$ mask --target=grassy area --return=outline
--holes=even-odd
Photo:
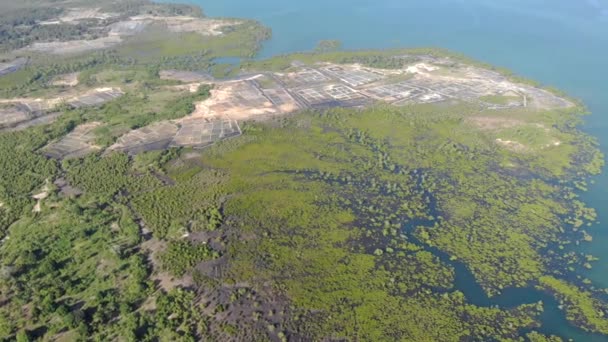
[[[484,96],[478,99],[480,100],[491,104],[502,105],[507,105],[513,102],[519,102],[521,99],[518,97],[514,96],[492,95],[487,95],[489,96]]]
[[[260,47],[261,42],[269,38],[270,31],[255,21],[245,21],[220,36],[204,36],[197,33],[171,33],[157,29],[152,29],[131,39],[118,49],[119,55],[136,59],[142,63],[157,61],[161,58],[168,58],[187,55],[194,55],[204,51],[205,55],[209,60],[222,57],[253,57]]]

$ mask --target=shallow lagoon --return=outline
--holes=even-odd
[[[244,0],[190,0],[202,6],[208,15],[213,16],[255,18],[273,29],[273,39],[266,43],[260,57],[312,49],[320,39],[338,39],[349,49],[430,46],[445,47],[483,61],[508,68],[519,74],[559,88],[583,100],[593,114],[587,118],[586,130],[600,139],[604,153],[608,154],[608,27],[608,0],[556,0],[549,2],[541,0],[508,0],[502,1],[480,0],[436,0],[432,1],[368,0],[299,1],[267,0],[248,1]],[[608,288],[608,228],[603,222],[589,230],[594,236],[593,243],[580,247],[582,251],[599,257],[592,270],[585,272],[597,287]],[[482,295],[475,295],[479,290],[468,275],[459,271],[458,285],[475,304],[507,305],[511,302],[525,302],[542,299],[535,291],[506,292],[501,298],[490,301]],[[569,327],[554,303],[548,306],[543,318],[544,326],[541,330],[584,341],[605,339],[594,337]],[[585,201],[598,210],[600,221],[608,220],[608,172],[603,172],[584,196]]]

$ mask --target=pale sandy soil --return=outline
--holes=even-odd
[[[50,109],[65,102],[77,101],[81,98],[88,96],[109,92],[115,92],[124,93],[121,88],[105,87],[101,87],[77,93],[73,91],[67,92],[61,96],[59,96],[52,98],[20,98],[0,99],[0,104],[4,104],[21,103],[27,105],[36,105],[43,109]]]
[[[477,127],[484,130],[494,130],[514,127],[524,125],[527,123],[523,121],[515,119],[500,117],[472,117],[467,120]]]
[[[102,12],[100,8],[73,8],[68,10],[66,14],[54,20],[45,21],[40,23],[42,25],[49,25],[62,23],[66,23],[77,24],[79,21],[87,19],[96,19],[103,20],[111,18],[118,15],[114,13],[110,13]]]
[[[166,90],[167,89],[178,91],[186,91],[192,93],[196,93],[201,85],[205,84],[209,84],[211,83],[203,82],[199,82],[197,83],[182,84],[180,85],[166,86]]]
[[[196,117],[211,118],[216,117],[218,118],[226,116],[232,119],[239,120],[245,120],[254,116],[272,114],[276,114],[278,111],[270,101],[261,102],[256,106],[241,105],[236,95],[243,85],[237,84],[225,84],[217,87],[211,91],[211,97],[204,101],[196,104],[196,109],[191,115],[192,118]]]
[[[151,23],[155,23],[165,25],[170,32],[192,32],[207,36],[218,36],[222,34],[222,29],[226,27],[240,24],[243,21],[192,17],[184,16],[176,16],[172,17],[147,15],[141,15],[129,18],[129,20],[114,23],[108,26],[109,31],[108,36],[90,40],[75,40],[63,42],[37,42],[23,49],[23,51],[56,54],[74,54],[108,48],[120,44],[124,37],[131,36],[141,32]],[[65,23],[77,23],[81,20],[86,19],[106,19],[115,16],[115,14],[99,12],[99,9],[72,9],[68,14],[56,20],[44,22],[47,25]]]
[[[139,16],[131,17],[131,21],[153,21],[159,23],[165,24],[170,31],[175,32],[192,32],[210,36],[217,36],[222,34],[222,30],[224,27],[237,25],[243,22],[242,21],[234,20],[214,19],[208,18],[200,18],[185,16],[164,17],[148,15],[143,15]]]
[[[425,73],[434,71],[438,69],[437,67],[424,63],[417,63],[417,64],[410,66],[407,67],[406,70],[409,73]]]
[[[37,42],[23,49],[24,51],[55,54],[74,54],[108,48],[116,45],[122,42],[122,38],[118,36],[108,36],[92,40],[77,40],[62,42]]]
[[[47,192],[49,191],[48,184],[48,179],[44,186],[41,190],[41,192],[33,195],[32,198],[36,200],[37,200],[37,202],[34,207],[32,211],[33,212],[40,212],[41,210],[41,202],[48,197],[49,193]]]
[[[79,81],[78,80],[79,73],[71,73],[69,74],[61,75],[55,78],[51,83],[52,85],[57,86],[62,86],[73,87],[77,85],[78,85]]]
[[[505,140],[498,138],[494,141],[500,145],[506,148],[517,152],[521,152],[525,151],[529,148],[528,147],[516,141],[509,140]]]

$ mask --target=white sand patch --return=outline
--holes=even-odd
[[[79,73],[77,71],[76,73],[72,73],[63,75],[61,75],[55,78],[51,83],[54,86],[60,86],[73,87],[77,85],[78,85],[79,81],[78,80]]]
[[[560,146],[562,143],[562,142],[556,139],[554,139],[548,144],[547,144],[544,146],[545,148],[556,147]]]
[[[122,42],[122,38],[118,36],[109,36],[91,40],[77,40],[62,42],[38,42],[24,48],[23,50],[31,52],[46,53],[61,55],[62,54],[74,54],[112,47]]]
[[[70,8],[66,14],[60,17],[53,20],[43,21],[39,23],[42,25],[53,25],[65,23],[72,24],[77,24],[83,20],[105,20],[116,16],[119,14],[113,13],[101,12],[101,8]]]
[[[41,190],[41,192],[32,196],[33,199],[37,200],[37,202],[34,207],[32,211],[32,212],[36,212],[36,213],[41,211],[41,205],[42,201],[48,197],[49,193],[49,182],[47,178],[45,185]]]
[[[87,19],[92,19],[105,20],[117,16],[117,14],[113,13],[109,13],[101,12],[101,8],[94,8],[90,9],[84,8],[71,8],[67,14],[59,18],[59,21],[69,23],[76,23],[79,21]]]
[[[409,65],[406,69],[407,73],[412,73],[421,74],[431,72],[437,70],[438,68],[434,66],[424,63],[418,63],[410,67]]]
[[[434,93],[429,93],[431,94],[426,94],[420,97],[420,101],[421,100],[425,102],[431,102],[441,100],[443,97],[441,95]]]
[[[514,151],[523,151],[527,149],[526,146],[516,141],[512,140],[505,140],[498,138],[494,141],[500,145]]]

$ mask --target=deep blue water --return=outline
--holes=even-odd
[[[586,118],[585,131],[599,138],[604,154],[608,153],[608,0],[315,0],[299,1],[277,0],[189,0],[202,6],[208,15],[213,16],[255,18],[273,29],[273,39],[266,43],[260,57],[313,49],[318,41],[325,39],[338,39],[349,49],[434,46],[448,48],[492,64],[506,67],[519,74],[559,88],[584,101],[593,115]],[[598,256],[601,260],[594,264],[594,268],[584,273],[597,287],[608,288],[608,225],[602,223],[588,230],[594,235],[593,243],[582,246],[579,250]],[[587,203],[598,210],[601,220],[608,222],[608,173],[604,172],[582,197]],[[579,341],[606,340],[584,334],[564,324],[563,314],[549,309],[545,315],[543,331],[552,331]]]

